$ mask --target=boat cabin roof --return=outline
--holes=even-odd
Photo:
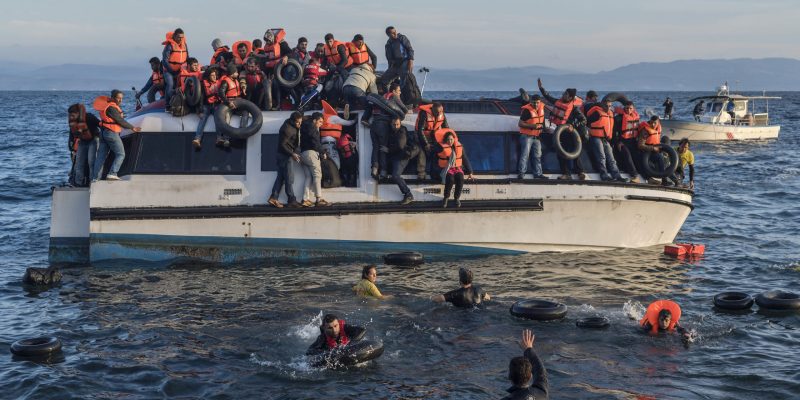
[[[690,103],[700,100],[762,100],[781,99],[781,97],[773,96],[747,96],[735,94],[730,95],[712,95],[696,97],[689,100]]]

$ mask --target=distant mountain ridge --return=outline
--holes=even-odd
[[[505,67],[481,70],[443,69],[432,68],[425,85],[425,90],[444,91],[502,91],[515,90],[520,87],[535,88],[536,78],[540,76],[548,89],[553,90],[575,87],[582,91],[592,89],[603,91],[617,90],[668,91],[708,91],[726,80],[736,90],[752,90],[787,91],[800,90],[800,60],[789,58],[764,58],[760,59],[740,58],[739,59],[683,60],[668,62],[645,62],[627,65],[608,71],[585,73],[543,66]],[[112,88],[128,89],[132,86],[142,87],[150,75],[147,64],[135,66],[106,66],[87,64],[66,64],[43,67],[36,67],[19,63],[9,63],[0,72],[0,90],[108,90]],[[422,84],[424,76],[418,73],[418,82]]]

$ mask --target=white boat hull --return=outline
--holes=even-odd
[[[688,138],[691,142],[712,142],[723,141],[754,140],[777,139],[781,127],[776,125],[772,126],[767,125],[761,126],[734,125],[724,124],[715,124],[691,121],[671,120],[662,120],[662,134],[674,141],[678,141],[684,138]]]

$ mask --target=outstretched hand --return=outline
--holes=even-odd
[[[542,82],[540,78],[537,78],[537,83],[539,89],[540,87],[540,90],[543,86]]]
[[[519,343],[520,347],[524,350],[526,350],[532,348],[534,343],[535,337],[535,336],[530,329],[524,329],[522,333],[522,337],[520,342]]]

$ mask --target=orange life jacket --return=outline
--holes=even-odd
[[[163,87],[164,82],[163,73],[159,70],[160,71],[152,71],[151,77],[152,79],[152,84],[155,85],[162,85]],[[163,90],[161,92],[163,95]]]
[[[645,314],[644,318],[640,321],[640,325],[644,327],[647,322],[652,326],[650,333],[658,333],[659,328],[658,317],[660,310],[668,310],[671,314],[671,321],[667,328],[668,331],[673,331],[681,316],[681,309],[675,302],[668,300],[657,300],[649,305]]]
[[[93,108],[99,112],[100,116],[100,126],[107,129],[111,130],[112,132],[119,133],[122,131],[122,127],[107,115],[108,108],[112,107],[119,111],[120,117],[124,119],[124,114],[120,107],[115,103],[111,97],[105,96],[98,96],[93,103]]]
[[[349,53],[350,62],[348,63],[352,66],[360,65],[366,63],[370,61],[369,53],[368,52],[368,48],[365,43],[362,43],[361,47],[357,47],[353,42],[346,42],[345,45]]]
[[[528,110],[532,117],[522,122],[529,124],[544,124],[544,104],[541,102],[539,102],[539,106],[535,108],[529,103],[522,107],[522,109]],[[524,135],[527,135],[537,137],[541,135],[542,129],[526,128],[519,127],[519,132]]]
[[[639,125],[639,135],[646,135],[645,144],[650,145],[661,145],[661,136],[662,130],[660,121],[655,128],[651,127],[648,122],[641,122]]]
[[[252,43],[249,41],[241,40],[234,43],[232,47],[233,49],[232,54],[233,52],[233,60],[236,65],[244,65],[247,57],[249,57],[252,51]],[[240,44],[245,44],[247,49],[245,58],[242,58],[238,53],[238,48]]]
[[[590,136],[595,137],[611,139],[613,131],[613,114],[611,110],[605,110],[599,106],[594,106],[588,111],[587,116],[595,113],[599,114],[600,118],[589,125]]]
[[[211,105],[219,103],[219,99],[218,94],[219,85],[221,81],[219,80],[213,83],[208,80],[203,80],[204,90],[206,103]]]
[[[222,77],[221,82],[225,82],[228,86],[225,95],[226,98],[231,99],[236,98],[241,96],[241,91],[239,86],[238,79],[235,80],[226,75]]]
[[[444,123],[445,119],[444,113],[440,114],[438,117],[434,117],[432,110],[433,108],[433,104],[428,104],[424,105],[420,105],[415,126],[419,126],[421,115],[421,111],[426,111],[426,119],[424,123],[425,124],[422,129],[424,134],[428,139],[433,140],[433,133],[441,128]]]
[[[455,150],[455,163],[451,167],[461,167],[462,165],[463,148],[457,137],[456,133],[453,130],[445,128],[439,130],[434,133],[436,139],[440,144],[442,146],[443,150],[437,154],[438,158],[438,164],[439,168],[447,168],[449,164],[449,160],[454,148]],[[448,132],[454,135],[455,140],[452,146],[442,142],[445,136]]]
[[[208,65],[213,65],[217,64],[217,60],[219,56],[223,53],[228,52],[230,52],[230,49],[226,46],[219,46],[215,51]]]
[[[188,78],[193,76],[197,78],[198,82],[202,82],[202,78],[203,72],[201,71],[191,72],[186,69],[182,69],[179,74],[180,83],[180,87],[183,92],[185,89],[186,81]]]
[[[338,65],[341,60],[341,57],[338,52],[338,45],[344,45],[345,49],[345,55],[348,59],[345,67],[349,67],[352,63],[352,61],[349,57],[349,52],[347,51],[347,47],[345,43],[334,40],[333,46],[324,45],[324,55],[329,65]]]
[[[346,334],[345,329],[345,320],[339,320],[339,325],[340,331],[338,339],[329,337],[330,336],[325,335],[326,344],[329,350],[341,346],[345,346],[351,341]]]
[[[630,114],[626,113],[624,110],[620,113],[621,117],[620,136],[623,139],[631,139],[637,137],[638,131],[639,129],[640,117],[637,111],[635,110]]]
[[[333,116],[338,116],[338,114],[334,108],[328,103],[324,100],[322,100],[323,116],[323,124],[320,128],[320,137],[332,137],[339,140],[343,129],[342,125],[330,123],[329,118]]]
[[[263,49],[267,59],[265,63],[265,68],[273,68],[278,62],[281,58],[281,48],[280,44],[283,40],[286,35],[285,30],[278,28],[280,29],[272,29],[274,36],[274,42],[270,45],[265,44]]]
[[[69,127],[72,134],[76,139],[89,140],[93,138],[92,132],[88,128],[86,117],[86,113],[85,106],[79,102],[79,114],[77,119],[73,121],[68,121]]]
[[[185,65],[188,57],[188,51],[186,47],[186,42],[185,37],[180,44],[175,42],[172,37],[174,32],[168,32],[166,35],[166,40],[161,45],[171,45],[172,50],[167,61],[168,61],[169,69],[174,72],[180,71],[181,67]]]

